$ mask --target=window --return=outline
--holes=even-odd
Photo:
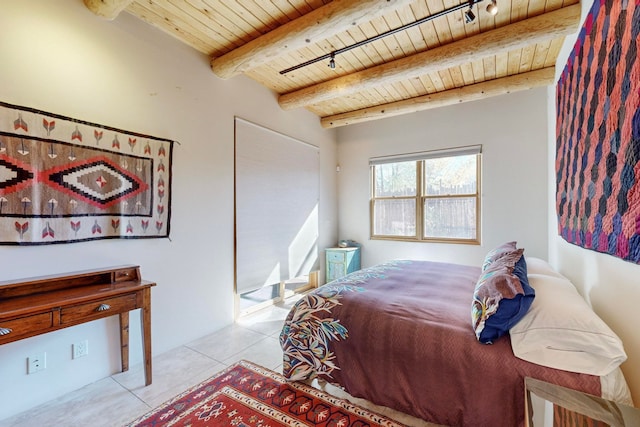
[[[236,315],[246,314],[261,302],[269,301],[273,297],[282,297],[285,289],[299,291],[313,281],[318,262],[318,223],[319,173],[319,148],[237,117],[235,121],[235,293],[239,296]]]
[[[370,160],[371,172],[372,194],[370,206],[371,216],[371,237],[375,239],[410,240],[437,242],[480,243],[480,168],[481,146],[459,148],[376,158]]]

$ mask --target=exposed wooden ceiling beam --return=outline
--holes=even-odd
[[[377,86],[417,77],[429,73],[470,62],[505,51],[513,50],[573,33],[579,24],[581,9],[580,3],[505,26],[413,55],[298,90],[284,94],[279,97],[279,104],[285,110],[312,105],[335,98],[347,96]]]
[[[542,69],[501,78],[436,93],[344,113],[323,117],[320,122],[324,128],[332,128],[384,118],[467,102],[483,99],[489,97],[550,85],[554,82],[555,74],[555,67],[548,67]]]
[[[95,14],[110,20],[112,20],[116,18],[122,10],[124,10],[133,0],[83,0],[86,7],[90,10]]]
[[[279,27],[217,58],[211,59],[211,68],[216,75],[226,79],[253,69],[278,57],[326,39],[404,6],[411,4],[414,0],[335,0],[329,3]]]

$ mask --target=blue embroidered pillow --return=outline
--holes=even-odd
[[[530,307],[535,295],[535,290],[528,284],[526,261],[522,254],[523,250],[519,249],[519,258],[514,262],[514,257],[503,257],[491,263],[482,273],[476,285],[472,307],[472,324],[477,338],[481,343],[489,344],[503,335],[524,316]]]

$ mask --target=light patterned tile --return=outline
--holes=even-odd
[[[150,406],[136,398],[127,390],[111,378],[105,378],[47,403],[10,418],[0,421],[0,425],[4,427],[26,427],[58,425],[56,426],[79,427],[91,426],[96,427],[110,427],[127,423],[150,410]]]
[[[289,310],[278,306],[274,306],[251,315],[245,316],[237,320],[237,324],[253,331],[261,333],[265,335],[278,335],[282,329],[284,322]]]
[[[142,364],[136,365],[126,372],[114,375],[113,378],[133,393],[138,398],[153,408],[185,390],[214,375],[227,366],[187,347],[179,347],[179,348],[163,353],[153,359],[153,380],[151,385],[145,387],[143,368]]]
[[[187,344],[186,347],[190,348],[218,361],[225,361],[235,354],[240,353],[266,337],[266,335],[258,332],[253,331],[244,327],[235,324]]]
[[[261,310],[255,313],[242,317],[236,321],[237,324],[251,330],[271,336],[279,336],[286,318],[293,306],[305,294],[294,294],[284,301],[267,308]]]
[[[271,370],[276,370],[277,367],[282,364],[282,351],[278,339],[273,337],[265,337],[251,346],[223,361],[228,364],[232,364],[240,360],[247,360]]]

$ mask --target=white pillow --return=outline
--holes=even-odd
[[[548,262],[542,259],[534,257],[528,257],[528,255],[525,259],[527,264],[527,268],[528,274],[540,274],[552,276],[561,278],[565,279],[567,278],[555,270],[553,268]]]
[[[592,310],[570,281],[565,278],[541,274],[528,274],[529,283],[535,290],[536,296],[528,312],[510,331],[512,347],[515,356],[530,362],[557,369],[600,376],[608,374],[627,359],[621,340]]]

